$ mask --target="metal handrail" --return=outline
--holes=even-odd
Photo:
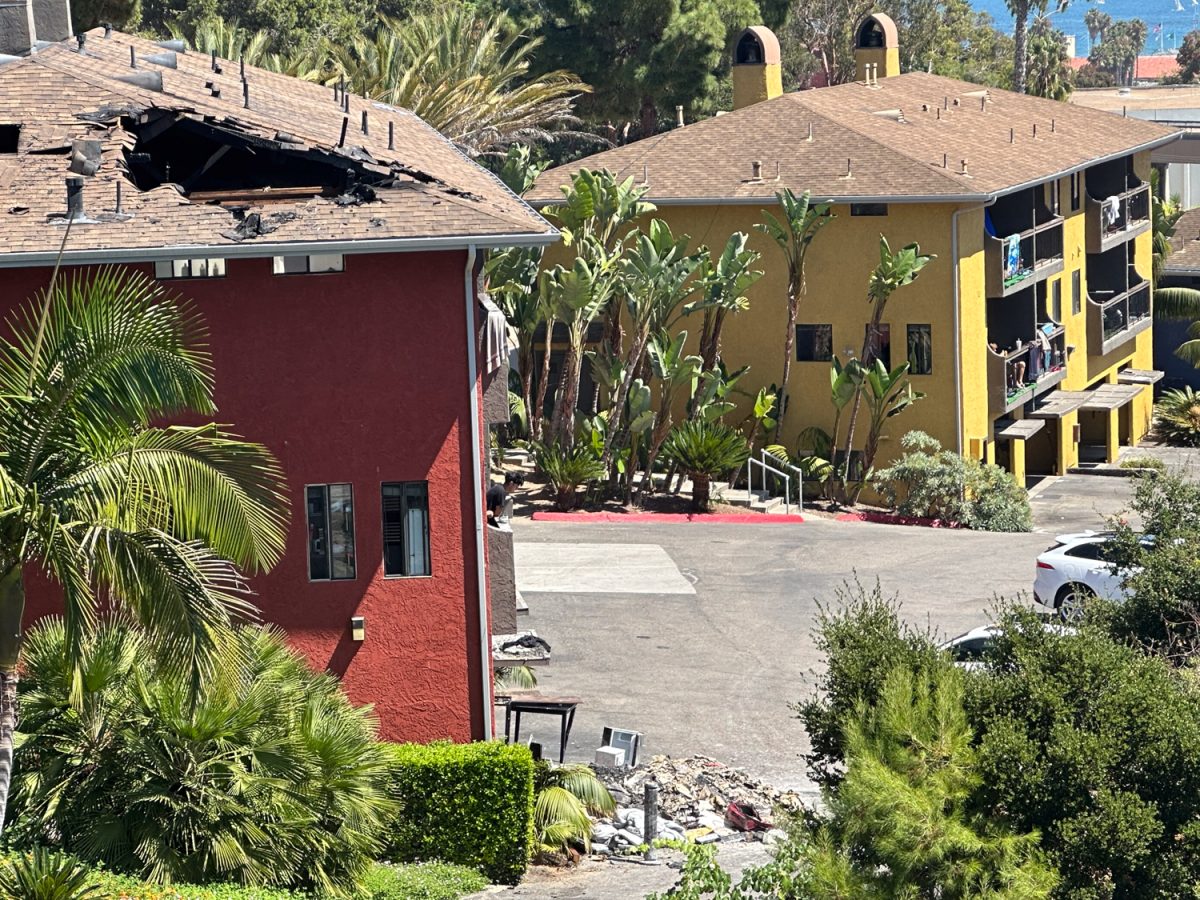
[[[790,514],[790,475],[754,457],[748,457],[747,462],[747,481],[748,503],[752,505],[754,497],[753,488],[753,466],[757,465],[763,470],[762,479],[763,494],[767,493],[766,475],[768,471],[781,477],[785,480],[785,514]]]
[[[788,460],[780,457],[764,448],[761,451],[764,463],[768,458],[774,461],[779,465],[795,473],[798,487],[797,496],[798,511],[803,514],[803,470]]]

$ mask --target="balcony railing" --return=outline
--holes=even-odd
[[[1124,191],[1101,198],[1087,197],[1086,230],[1086,248],[1088,253],[1102,253],[1149,230],[1151,223],[1150,185],[1131,175],[1127,180],[1128,186]]]
[[[1065,331],[1061,326],[1046,335],[1050,349],[1046,352],[1036,340],[1023,341],[1021,348],[1006,349],[988,345],[988,359],[989,404],[994,415],[1007,413],[1053,387],[1066,377]]]
[[[1063,219],[1059,215],[1019,233],[1006,236],[985,236],[986,291],[988,297],[1003,297],[1024,289],[1062,271],[1064,267],[1063,238]]]
[[[1089,291],[1088,304],[1088,337],[1089,351],[1094,355],[1105,355],[1151,326],[1150,284],[1140,279],[1125,291],[1110,297],[1101,293]]]

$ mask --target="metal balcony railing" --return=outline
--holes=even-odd
[[[1045,336],[1051,348],[1046,352],[1035,339],[1020,342],[1022,346],[1005,349],[988,344],[988,369],[989,403],[992,413],[1005,414],[1048,390],[1063,380],[1066,373],[1066,361],[1065,330],[1060,325]]]
[[[1150,185],[1130,175],[1125,190],[1100,198],[1088,195],[1086,214],[1086,249],[1088,253],[1101,253],[1130,240],[1148,230],[1151,225],[1151,210]]]

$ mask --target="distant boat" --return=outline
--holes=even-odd
[[[1183,12],[1184,10],[1181,0],[1175,0],[1175,12]]]

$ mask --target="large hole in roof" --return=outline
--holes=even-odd
[[[0,124],[0,154],[14,154],[17,152],[21,127],[19,124]]]

